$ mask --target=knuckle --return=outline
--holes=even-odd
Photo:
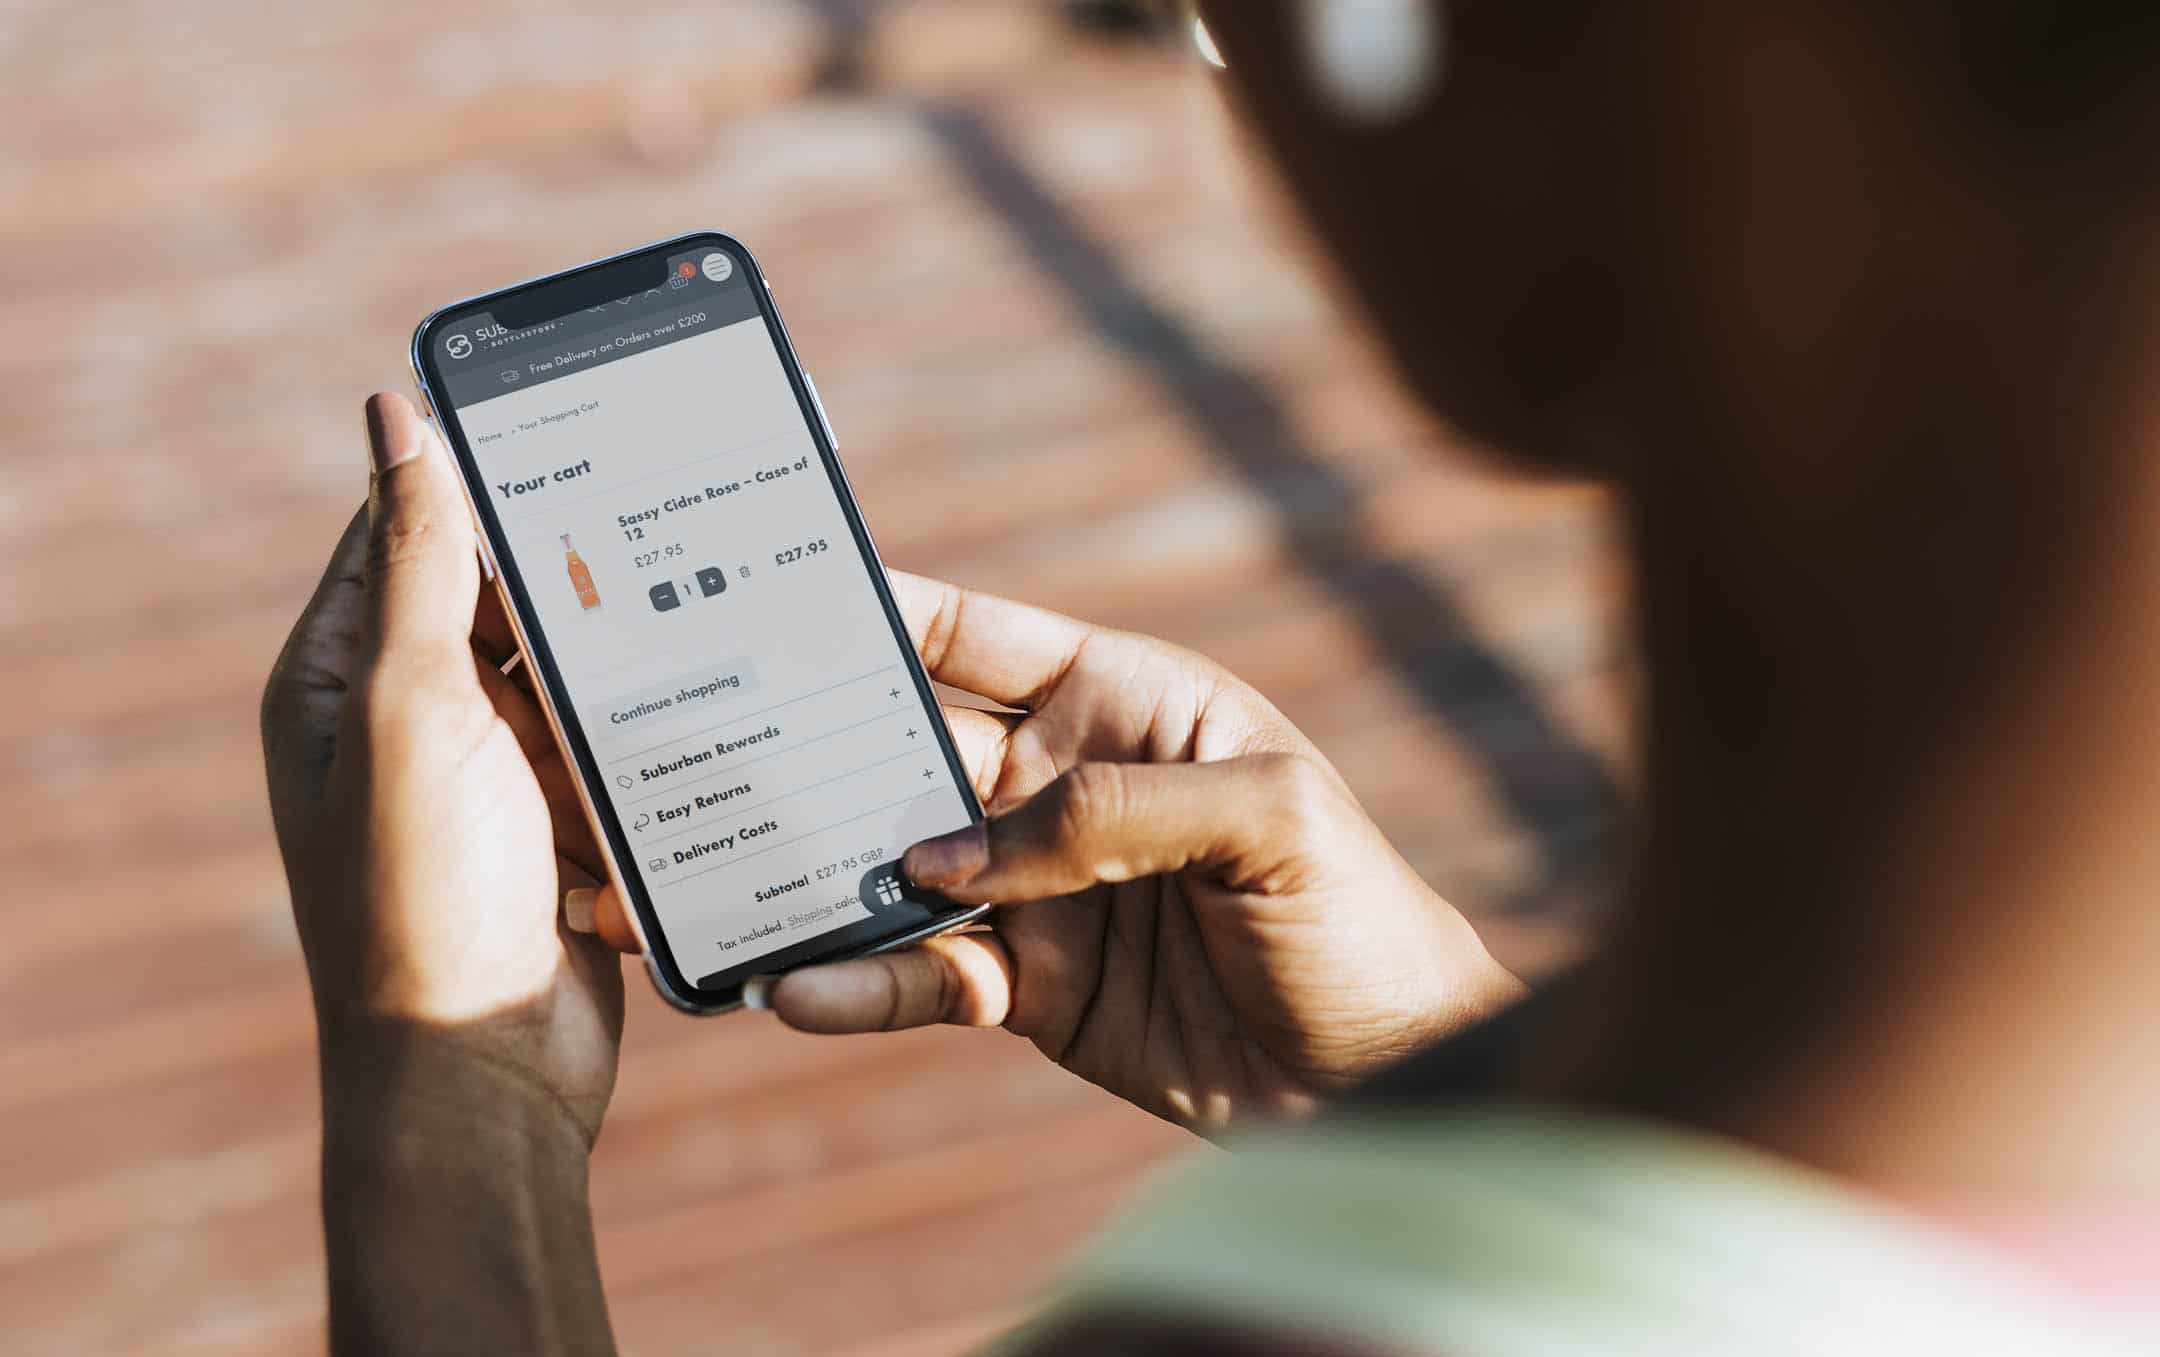
[[[934,670],[942,667],[960,630],[962,612],[967,606],[967,590],[947,583],[940,591],[931,615],[925,625],[921,653],[927,666]]]
[[[1051,825],[1053,842],[1062,850],[1073,850],[1088,841],[1100,827],[1118,823],[1127,801],[1125,781],[1117,765],[1108,763],[1082,763],[1067,771],[1057,782]]]
[[[930,1012],[934,1021],[950,1022],[957,1016],[963,991],[951,960],[938,953],[918,950],[918,954],[929,973],[929,985],[931,996]]]
[[[908,985],[902,971],[905,960],[904,956],[885,958],[882,968],[887,988],[884,1013],[877,1026],[877,1031],[898,1031],[905,1026],[905,1011],[907,1003]]]
[[[408,562],[438,549],[447,538],[440,525],[426,515],[392,510],[377,515],[371,523],[366,560],[366,576],[372,581],[398,569]]]
[[[292,732],[298,706],[290,659],[282,655],[267,678],[258,706],[258,723],[260,739],[267,758],[274,761],[284,752],[287,738]]]
[[[1272,752],[1251,756],[1255,773],[1266,790],[1266,802],[1279,820],[1290,825],[1307,825],[1330,816],[1341,802],[1341,792],[1324,769],[1312,759],[1300,754],[1284,752]]]
[[[324,726],[341,704],[348,688],[345,668],[306,644],[297,628],[272,666],[264,685],[258,708],[260,735],[267,759],[276,762],[293,744],[302,744],[324,733]]]
[[[281,732],[289,688],[288,671],[288,654],[281,653],[266,678],[257,706],[258,730],[266,750],[272,750]]]
[[[1265,895],[1293,894],[1309,885],[1324,853],[1318,858],[1315,851],[1331,841],[1348,794],[1325,766],[1310,756],[1288,752],[1252,754],[1240,760],[1250,778],[1252,813],[1244,825],[1240,842],[1243,850],[1237,871],[1243,888]]]

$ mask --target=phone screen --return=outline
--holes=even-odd
[[[669,252],[655,286],[513,330],[486,308],[450,311],[422,332],[431,380],[495,543],[506,586],[523,606],[528,638],[631,888],[641,895],[648,941],[688,987],[724,991],[748,976],[913,931],[955,906],[916,894],[897,878],[898,857],[909,843],[965,825],[978,815],[928,685],[881,587],[882,576],[836,462],[813,433],[824,417],[806,380],[799,396],[782,331],[749,258],[707,241]]]

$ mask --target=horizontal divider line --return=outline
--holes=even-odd
[[[697,731],[683,733],[634,753],[615,756],[603,763],[603,768],[611,768],[619,763],[634,762],[677,743],[711,734],[728,726],[754,720],[792,704],[884,673],[900,666],[886,665],[770,705],[747,714],[731,717]]]
[[[690,880],[715,870],[739,865],[754,858],[818,835],[869,816],[923,799],[949,787],[940,786],[859,813],[827,824],[817,829],[723,862],[715,863],[682,876],[670,878],[667,884]]]
[[[748,814],[817,788],[852,777],[900,759],[912,757],[921,752],[917,749],[907,749],[822,780],[794,788],[757,804],[729,809],[731,814]],[[664,836],[647,840],[649,845],[657,845],[704,829],[709,826],[699,825],[673,831]]]
[[[624,806],[641,805],[656,799],[678,793],[684,789],[797,750],[872,723],[908,714],[904,709],[878,715],[809,737],[789,746],[772,750],[753,758],[685,780],[663,791],[658,791],[621,802]]]

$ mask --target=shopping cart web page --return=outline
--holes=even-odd
[[[679,969],[689,979],[714,978],[901,905],[891,874],[907,844],[967,824],[969,815],[843,511],[764,320],[756,317],[647,337],[632,356],[598,363],[574,337],[519,364],[559,363],[455,409],[545,638]]]

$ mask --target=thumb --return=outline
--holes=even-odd
[[[366,411],[372,470],[366,576],[368,642],[376,656],[406,659],[437,658],[467,660],[479,581],[470,516],[443,444],[403,397],[380,392],[367,400]]]
[[[1275,893],[1294,890],[1317,826],[1349,797],[1320,763],[1293,754],[1269,753],[1207,763],[1175,764],[1088,763],[1074,766],[1011,813],[913,846],[903,859],[903,870],[914,883],[972,902],[1016,903],[1078,892],[1096,885],[1191,869],[1206,871],[1231,889]]]
[[[628,909],[614,885],[609,884],[576,887],[564,893],[564,921],[573,931],[596,934],[611,947],[622,953],[637,954],[643,949],[630,922]]]

